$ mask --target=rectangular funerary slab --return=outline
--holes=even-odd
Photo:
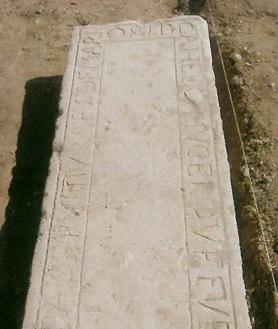
[[[230,181],[229,170],[213,73],[207,25],[201,18],[193,17],[182,17],[145,24],[130,22],[100,26],[77,27],[74,32],[69,55],[69,60],[62,91],[61,112],[58,122],[44,204],[44,213],[34,259],[23,329],[246,329],[250,328],[242,274],[239,244]]]

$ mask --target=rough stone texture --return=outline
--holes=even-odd
[[[201,18],[190,16],[144,24],[129,22],[99,26],[77,27],[74,31],[62,93],[61,108],[62,114],[59,118],[47,187],[40,235],[36,249],[23,329],[235,329],[250,328],[242,274],[239,244],[230,182],[229,169],[212,67],[207,25]]]

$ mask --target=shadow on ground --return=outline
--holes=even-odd
[[[189,12],[192,14],[199,14],[199,13],[202,9],[205,3],[205,0],[190,0],[189,3]]]
[[[61,76],[31,79],[25,85],[25,96],[22,113],[22,122],[18,137],[16,157],[16,163],[12,173],[12,180],[9,190],[9,202],[6,209],[6,220],[0,234],[0,329],[21,329],[28,287],[34,249],[39,227],[42,209],[42,203],[49,163],[52,151],[52,143],[55,131],[55,123],[58,111],[58,107],[61,84]]]

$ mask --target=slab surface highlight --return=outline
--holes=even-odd
[[[64,79],[61,103],[61,114],[58,121],[44,203],[44,212],[35,254],[23,328],[31,329],[250,329],[242,272],[241,260],[228,163],[212,67],[207,25],[201,18],[190,16],[144,24],[133,22],[95,26],[77,27],[73,34],[67,69]]]

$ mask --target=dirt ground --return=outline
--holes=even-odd
[[[88,0],[81,1],[59,0],[2,0],[0,6],[0,60],[2,64],[0,68],[0,226],[2,230],[0,236],[0,310],[0,329],[20,329],[21,315],[27,288],[30,264],[40,216],[40,209],[54,130],[61,79],[65,67],[70,34],[74,25],[94,24],[134,19],[148,21],[180,13],[173,8],[183,9],[183,1],[171,0]],[[216,28],[216,36],[222,49],[236,107],[259,208],[272,264],[278,266],[278,177],[276,173],[278,165],[278,114],[277,109],[278,91],[278,2],[273,0],[210,0]],[[254,328],[259,329],[276,328],[273,288],[257,216],[246,175],[246,168],[243,160],[224,81],[214,36],[212,34],[216,73],[229,155],[232,171],[233,188],[236,201],[250,312]],[[211,23],[207,4],[201,10],[201,14]],[[197,7],[191,6],[191,10],[199,11]],[[277,268],[274,272],[277,280]]]
[[[215,31],[223,56],[231,88],[242,137],[259,210],[258,214],[250,186],[246,164],[243,160],[239,139],[232,112],[227,103],[228,94],[222,86],[226,84],[217,72],[217,51],[214,51],[216,77],[222,112],[226,140],[231,168],[233,189],[237,213],[243,260],[245,282],[253,327],[257,329],[270,328],[278,328],[278,302],[273,280],[278,282],[278,223],[277,219],[278,211],[278,178],[277,174],[278,162],[278,114],[277,109],[278,97],[277,93],[278,53],[278,1],[260,0],[246,1],[238,0],[230,1],[216,0],[210,1],[215,24]],[[203,10],[212,27],[211,17],[207,10]],[[265,248],[261,228],[263,229],[267,248]],[[268,251],[270,262],[267,255]],[[272,275],[270,270],[272,266]]]

